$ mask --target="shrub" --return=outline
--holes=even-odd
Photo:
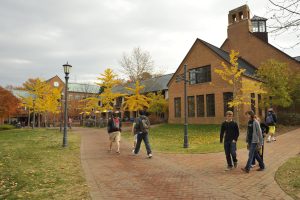
[[[15,126],[7,124],[2,124],[4,125],[0,125],[0,131],[14,129],[15,127]]]
[[[278,115],[278,123],[284,125],[300,125],[300,113],[286,113],[280,112],[276,115]]]

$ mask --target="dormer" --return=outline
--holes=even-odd
[[[254,15],[254,16],[251,20],[252,30],[250,31],[259,38],[266,42],[268,42],[268,35],[267,31],[266,24],[267,19],[265,18]]]

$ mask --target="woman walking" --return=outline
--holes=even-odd
[[[248,124],[246,140],[247,144],[247,149],[249,150],[249,154],[247,163],[245,167],[246,168],[242,168],[243,171],[247,173],[251,172],[250,171],[251,165],[254,158],[258,161],[259,165],[260,168],[256,171],[263,171],[265,168],[264,162],[263,161],[259,154],[259,151],[262,146],[263,142],[263,138],[262,133],[259,122],[254,118],[256,118],[254,112],[252,111],[247,111],[246,114],[249,119]]]

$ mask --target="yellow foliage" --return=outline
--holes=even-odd
[[[142,89],[145,87],[141,85],[140,85],[139,81],[136,81],[135,88],[132,88],[126,87],[126,89],[134,93],[133,94],[133,95],[126,97],[125,98],[125,103],[123,107],[124,110],[134,111],[143,110],[145,106],[147,109],[149,106],[149,104],[150,98],[149,98],[144,95],[140,94]]]

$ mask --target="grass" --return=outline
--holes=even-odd
[[[33,130],[27,129],[14,129],[16,130],[1,131],[0,134],[0,199],[76,199],[90,199],[87,186],[81,170],[80,157],[80,136],[70,133],[68,139],[69,144],[68,148],[62,148],[62,134],[56,130],[37,129]]]
[[[293,198],[296,199],[300,199],[300,155],[296,156],[298,157],[291,158],[278,169],[276,173],[275,178],[277,182],[283,190]]]
[[[150,129],[149,137],[150,143],[154,151],[162,152],[167,153],[205,153],[220,152],[224,150],[223,145],[224,144],[220,144],[219,134],[220,130],[220,125],[189,125],[188,130],[189,148],[183,148],[183,125],[169,124],[163,124],[154,127]],[[129,132],[124,132],[122,136],[131,141],[133,140],[133,135]],[[242,148],[246,146],[243,138],[238,140],[238,148]]]
[[[12,125],[6,124],[2,124],[4,125],[0,125],[0,131],[9,130],[16,128]]]

